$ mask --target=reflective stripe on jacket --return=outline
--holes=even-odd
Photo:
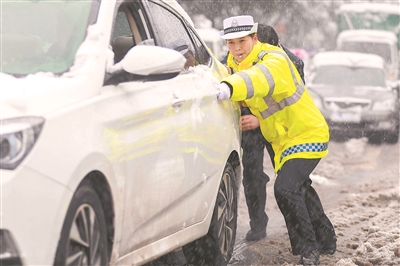
[[[308,92],[297,70],[284,51],[278,47],[258,42],[253,48],[252,52],[239,64],[235,63],[231,54],[228,56],[227,65],[235,70],[234,74],[222,80],[230,84],[233,89],[231,100],[236,101],[244,101],[254,115],[259,118],[261,131],[267,141],[271,142],[275,155],[275,172],[279,171],[284,162],[292,158],[322,158],[328,154],[329,129],[327,123]]]

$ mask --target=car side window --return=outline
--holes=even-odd
[[[145,40],[147,40],[149,35],[147,27],[142,21],[143,16],[142,13],[142,9],[138,1],[132,1],[123,3],[119,7],[115,19],[112,35],[111,43],[110,43],[114,53],[114,62],[117,63],[123,59],[123,58],[129,50],[129,49]]]
[[[191,28],[189,28],[189,32],[190,32],[195,45],[195,49],[197,52],[198,61],[202,63],[201,64],[207,65],[210,63],[211,59],[211,57],[207,50],[207,48],[202,44],[200,40],[196,35]]]
[[[186,57],[187,61],[185,67],[192,66],[200,64],[209,66],[211,57],[207,51],[186,21],[176,15],[171,11],[158,4],[159,3],[149,1],[149,5],[152,21],[152,27],[156,37],[157,45],[179,51]]]
[[[114,40],[119,37],[122,36],[127,36],[132,34],[131,30],[130,29],[128,20],[124,10],[118,10],[117,15],[116,13],[115,25],[112,38]]]

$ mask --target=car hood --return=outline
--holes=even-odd
[[[20,78],[0,73],[1,86],[0,90],[2,119],[20,116],[44,116],[53,111],[78,102],[98,94],[102,84],[93,85],[87,77],[82,77],[74,76],[69,72],[62,76],[56,76],[51,73],[40,73]]]
[[[328,98],[332,97],[336,98],[341,97],[363,99],[368,99],[374,101],[386,99],[392,95],[393,95],[393,91],[388,88],[384,87],[356,86],[343,86],[321,85],[309,85],[308,88],[312,93],[317,95],[322,98]]]
[[[104,79],[104,63],[107,57],[113,57],[113,53],[107,53],[101,52],[103,31],[101,26],[93,25],[88,28],[86,39],[78,49],[73,66],[66,72],[61,75],[57,75],[47,72],[41,72],[17,78],[11,75],[0,73],[0,84],[1,114],[3,119],[19,116],[44,116],[51,112],[100,94]]]

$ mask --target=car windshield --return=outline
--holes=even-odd
[[[25,75],[43,72],[62,73],[66,71],[72,66],[76,52],[85,37],[91,8],[93,2],[80,0],[70,1],[28,1],[14,0],[9,2],[2,2],[2,27],[1,31],[2,51],[1,64],[2,62],[2,72],[17,75]]]
[[[391,52],[389,44],[381,43],[380,43],[358,42],[343,42],[341,50],[345,51],[354,52],[366,53],[375,54],[381,56],[389,65],[391,62]]]
[[[384,87],[386,86],[384,72],[380,69],[377,68],[359,67],[339,66],[331,65],[324,66],[317,67],[312,83],[315,84],[323,84],[345,86],[377,86]]]

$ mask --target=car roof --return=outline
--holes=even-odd
[[[313,60],[313,66],[332,65],[340,65],[352,67],[361,67],[384,68],[384,62],[383,58],[377,55],[373,54],[369,54],[353,52],[333,51],[328,52],[322,52],[314,55]]]
[[[396,35],[392,32],[387,31],[383,30],[345,30],[340,33],[337,38],[338,42],[343,42],[344,40],[349,41],[357,41],[370,42],[393,43],[393,44],[397,43],[397,39]]]
[[[342,4],[339,8],[340,11],[348,11],[361,13],[368,12],[394,14],[399,14],[398,6],[396,5],[385,3],[349,3],[345,4]]]
[[[169,6],[177,12],[186,20],[187,20],[190,24],[194,29],[194,24],[191,18],[178,2],[175,0],[160,0],[160,1]]]

